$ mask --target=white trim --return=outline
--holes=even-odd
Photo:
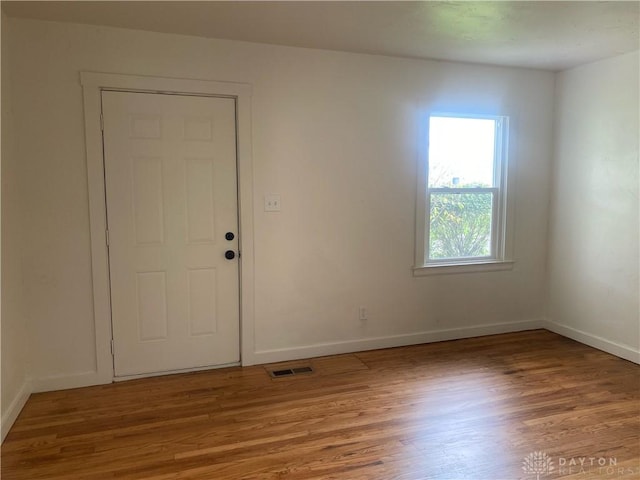
[[[418,147],[416,177],[417,181],[416,204],[415,235],[414,265],[422,265],[425,263],[426,243],[427,191],[428,144],[428,137],[429,115],[427,114],[419,123],[420,132],[419,137],[424,139]]]
[[[252,88],[250,84],[244,83],[217,81],[189,79],[162,77],[129,75],[89,72],[80,72],[82,88],[96,88],[115,89],[164,93],[201,95],[220,95],[234,97],[241,96],[251,96]]]
[[[435,187],[427,189],[429,193],[444,194],[456,194],[479,193],[490,193],[497,196],[499,193],[499,188],[495,187],[470,187],[466,188],[450,187]]]
[[[241,242],[240,281],[241,301],[240,306],[241,356],[243,365],[253,364],[254,333],[253,177],[251,130],[251,102],[252,88],[250,84],[214,81],[81,72],[80,77],[84,99],[85,129],[89,198],[94,314],[96,349],[96,372],[81,375],[86,381],[78,379],[78,383],[91,384],[111,383],[114,378],[113,365],[110,347],[112,337],[109,282],[108,253],[105,240],[106,214],[101,124],[101,89],[111,89],[179,94],[228,96],[236,99],[237,117],[237,136],[239,236]],[[76,380],[62,380],[68,377],[56,377],[57,379],[39,381],[38,385],[52,385],[57,389],[59,385],[75,384]]]
[[[241,253],[239,260],[240,268],[240,325],[241,347],[241,364],[245,366],[254,365],[255,338],[254,305],[254,267],[253,188],[252,138],[251,105],[251,87],[247,86],[243,93],[239,93],[237,97],[238,185],[239,233],[239,249]]]
[[[564,325],[555,322],[547,319],[543,327],[550,331],[584,344],[640,365],[640,350],[635,349],[631,346],[618,343],[593,334]]]
[[[9,405],[1,419],[0,432],[0,443],[3,442],[11,428],[12,427],[29,398],[32,392],[32,385],[30,380],[26,379],[16,395]]]
[[[539,329],[544,328],[543,318],[534,320],[492,324],[487,324],[478,326],[429,331],[383,337],[379,337],[356,340],[317,344],[299,347],[257,351],[255,355],[256,363],[260,364],[309,358],[379,349],[421,344],[489,335]]]
[[[495,268],[479,268],[473,265],[478,263],[509,264],[513,258],[514,221],[513,217],[514,203],[513,195],[508,194],[509,188],[509,177],[508,173],[511,169],[509,135],[510,117],[505,115],[493,114],[450,113],[433,111],[426,113],[420,127],[424,132],[426,139],[419,147],[417,177],[415,248],[414,276],[430,275],[436,273],[465,273],[478,271],[507,270],[511,268],[505,265]],[[494,186],[485,188],[428,188],[429,140],[429,130],[430,118],[435,117],[486,119],[495,120],[495,141],[496,145],[494,161]],[[432,193],[458,193],[489,192],[493,192],[493,215],[490,262],[479,262],[475,259],[456,259],[449,261],[432,260],[427,259],[430,222],[428,218]],[[421,267],[435,266],[440,269],[421,272]],[[459,268],[461,269],[449,268],[454,264],[461,266],[472,265],[471,269]]]
[[[471,262],[463,264],[458,263],[452,264],[448,264],[444,263],[440,264],[429,264],[412,268],[414,277],[437,275],[459,273],[469,273],[513,270],[514,261],[487,260],[489,261],[483,261]]]
[[[108,383],[111,383],[111,379],[105,382],[100,374],[94,371],[80,373],[55,375],[32,379],[32,391],[35,393],[85,387]]]
[[[104,187],[104,174],[102,150],[101,117],[101,103],[99,87],[85,84],[85,76],[82,72],[86,148],[89,202],[91,255],[92,265],[92,282],[95,334],[96,362],[96,372],[99,376],[97,383],[110,383],[113,377],[113,367],[111,353],[111,322],[108,256],[105,238],[106,226],[106,209]]]

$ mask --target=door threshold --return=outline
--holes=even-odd
[[[219,369],[241,366],[241,362],[233,362],[230,363],[192,368],[172,370],[168,371],[157,372],[137,374],[132,375],[114,376],[113,382],[119,382],[138,379],[169,375],[197,372],[201,371]]]

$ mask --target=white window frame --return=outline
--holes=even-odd
[[[431,112],[427,117],[426,144],[418,169],[418,177],[416,219],[416,253],[414,269],[414,276],[422,276],[435,274],[464,273],[513,269],[512,252],[512,222],[509,218],[511,210],[508,187],[509,117],[502,115],[492,115]],[[445,117],[495,120],[496,124],[494,168],[494,186],[483,188],[428,188],[429,161],[428,156],[429,121],[430,117]],[[493,208],[491,235],[491,253],[487,256],[444,259],[428,259],[430,198],[432,193],[493,193]]]

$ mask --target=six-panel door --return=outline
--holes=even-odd
[[[146,374],[239,362],[239,321],[238,238],[235,99],[224,98],[105,91],[102,95],[104,126],[105,172],[114,348],[115,376]],[[229,250],[237,254],[234,259],[227,259],[224,254]],[[235,235],[232,241],[225,237],[228,231]]]

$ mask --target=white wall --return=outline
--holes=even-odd
[[[263,45],[100,27],[11,19],[16,133],[25,188],[24,276],[32,336],[33,375],[38,379],[90,373],[96,366],[92,307],[88,209],[80,70],[244,82],[252,84],[255,235],[255,348],[259,361],[373,346],[523,328],[534,325],[544,316],[545,268],[554,78],[551,72],[477,66]],[[468,109],[510,115],[512,179],[517,221],[515,227],[515,267],[513,271],[414,278],[411,271],[413,261],[417,163],[424,152],[424,131],[420,128],[429,107],[441,110]],[[282,213],[263,213],[262,197],[269,192],[282,194]],[[370,318],[364,326],[358,319],[358,306],[367,306]]]
[[[1,99],[1,122],[2,127],[1,144],[1,227],[1,354],[1,438],[3,439],[31,392],[28,373],[29,355],[27,331],[27,319],[23,301],[22,270],[22,211],[21,188],[19,182],[19,161],[15,150],[11,112],[12,106],[11,85],[9,79],[9,42],[6,17],[2,13],[2,23],[1,54],[2,58]]]
[[[639,252],[639,139],[639,53],[635,52],[562,72],[557,79],[557,104],[555,161],[553,172],[553,202],[550,226],[549,275],[549,316],[553,330],[640,363]]]

